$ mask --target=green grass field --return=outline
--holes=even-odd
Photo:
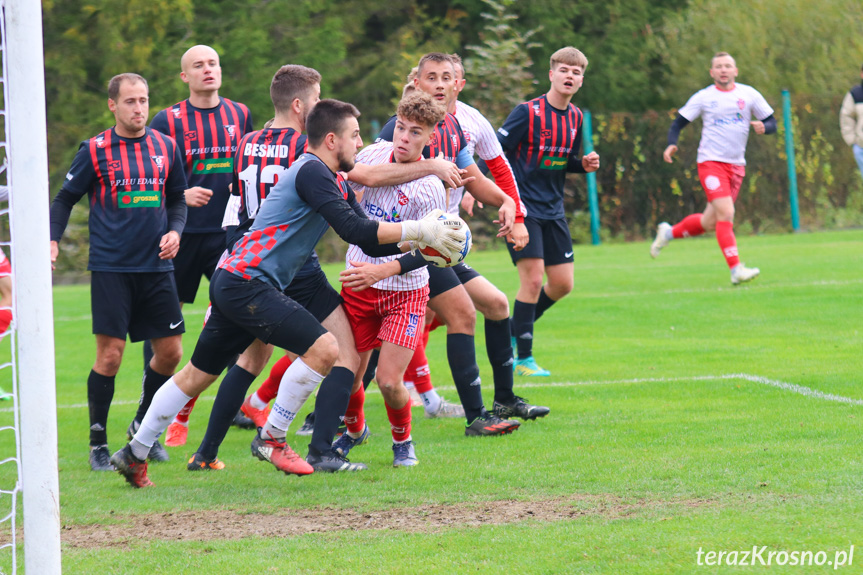
[[[149,466],[155,489],[133,490],[117,474],[92,474],[87,461],[86,379],[94,357],[87,286],[55,288],[57,387],[64,573],[173,573],[658,573],[827,573],[835,566],[777,566],[783,555],[775,555],[772,567],[699,566],[697,553],[742,551],[765,546],[765,563],[770,552],[824,552],[820,559],[832,561],[863,543],[863,428],[863,337],[861,333],[863,231],[739,238],[743,260],[763,270],[755,283],[734,289],[713,238],[674,242],[653,262],[644,243],[575,248],[575,290],[537,323],[535,356],[553,375],[544,379],[516,378],[516,392],[553,409],[547,419],[525,423],[512,437],[465,438],[460,420],[426,420],[416,408],[413,432],[421,465],[412,469],[392,469],[387,419],[379,392],[370,393],[366,410],[374,437],[350,456],[369,465],[367,473],[287,477],[249,455],[250,432],[233,428],[219,454],[228,467],[221,472],[189,473],[184,464],[202,437],[215,389],[207,391],[193,413],[188,446],[169,449],[172,462]],[[108,428],[112,451],[121,447],[140,392],[141,345],[128,345]],[[504,250],[472,254],[467,261],[513,298],[518,280]],[[440,329],[430,339],[433,380],[444,395],[456,400],[444,355],[445,336]],[[187,308],[186,359],[191,354],[206,302],[203,290],[196,305]],[[492,383],[479,324],[477,342],[486,400],[490,406]],[[851,566],[840,566],[841,573],[863,573],[863,549],[858,549]],[[292,435],[288,441],[304,455],[308,439]],[[0,555],[0,573],[11,572],[8,549]],[[0,405],[0,426],[12,422],[7,403]],[[13,483],[6,465],[0,472],[0,488]],[[328,276],[336,277],[339,266],[328,266]]]

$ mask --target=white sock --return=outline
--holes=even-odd
[[[192,398],[180,390],[172,377],[156,392],[139,428],[130,444],[134,455],[140,459],[146,459],[152,446],[180,411]]]
[[[437,413],[441,405],[441,399],[435,389],[433,389],[427,392],[420,393],[420,396],[423,402],[425,411],[430,414]]]
[[[250,402],[251,406],[256,409],[261,410],[265,409],[269,405],[261,399],[256,391],[251,395]]]
[[[674,239],[673,233],[673,229],[672,228],[668,228],[665,232],[665,239],[669,241],[670,241]]]
[[[409,391],[411,388],[415,388],[415,384],[413,381],[405,380],[403,381],[404,385]]]
[[[289,366],[281,380],[278,393],[266,424],[261,431],[261,438],[271,437],[278,439],[285,437],[288,428],[308,398],[324,377],[307,366],[299,357]]]

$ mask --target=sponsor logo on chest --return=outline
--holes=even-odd
[[[158,191],[150,190],[146,191],[126,191],[118,193],[118,206],[121,208],[161,207],[161,195]]]
[[[547,170],[565,170],[568,162],[567,158],[552,157],[544,156],[540,161],[539,168]]]
[[[195,160],[192,169],[192,173],[199,175],[203,174],[226,173],[233,173],[233,158],[209,158],[207,159]]]

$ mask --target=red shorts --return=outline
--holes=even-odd
[[[429,289],[427,285],[420,289],[405,291],[378,290],[372,287],[359,292],[342,288],[343,306],[350,321],[357,348],[360,353],[379,347],[383,340],[413,350],[424,330],[423,320],[428,299]]]
[[[731,197],[732,201],[736,201],[745,173],[745,166],[712,161],[697,164],[700,180],[709,202],[722,197]]]

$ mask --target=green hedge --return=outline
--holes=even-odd
[[[657,222],[675,222],[687,215],[704,209],[705,198],[697,176],[696,156],[701,127],[699,120],[682,131],[680,149],[672,165],[662,160],[668,129],[676,111],[651,111],[640,115],[624,113],[596,114],[593,119],[595,148],[603,160],[597,175],[602,239],[606,241],[630,241],[652,237]],[[850,149],[841,138],[838,126],[838,112],[843,94],[831,96],[792,96],[792,100],[801,228],[811,230],[863,226],[863,182]],[[750,135],[747,153],[747,175],[737,201],[736,230],[738,234],[791,231],[784,123],[780,96],[768,97],[779,123],[778,133],[768,136]],[[58,269],[62,272],[86,269],[87,245],[86,211],[82,201],[75,209],[64,239]],[[574,241],[579,244],[591,242],[585,175],[570,174],[567,181],[565,202]],[[494,237],[495,210],[486,208],[469,221],[474,234],[475,249],[484,249],[502,242]],[[328,234],[317,249],[325,262],[344,258],[344,244],[333,234]]]
[[[701,127],[699,120],[683,130],[674,164],[667,164],[662,159],[668,129],[676,112],[634,114],[599,114],[594,117],[594,146],[602,158],[602,166],[597,174],[601,226],[604,237],[632,240],[651,236],[657,223],[663,221],[676,222],[691,213],[704,210],[705,198],[697,176],[696,157]],[[863,181],[850,149],[841,138],[838,125],[838,113],[842,94],[833,96],[792,96],[792,108],[801,228],[806,229],[830,229],[863,225]],[[738,231],[759,233],[791,230],[785,133],[781,97],[767,98],[776,111],[779,128],[777,134],[762,136],[751,133],[747,153],[747,174],[736,204]],[[589,219],[580,214],[588,209],[585,176],[569,175],[566,193],[567,208],[578,224],[574,230],[577,241],[590,240],[581,227],[589,225]]]

